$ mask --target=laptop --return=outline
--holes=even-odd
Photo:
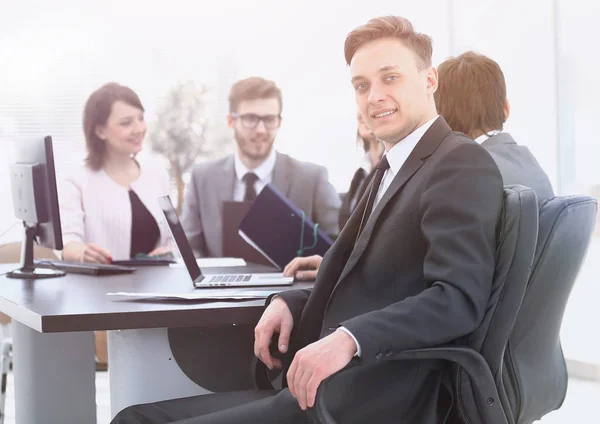
[[[171,234],[182,258],[195,287],[200,288],[234,287],[284,286],[293,284],[293,277],[284,277],[282,273],[247,273],[225,274],[203,274],[200,269],[184,231],[175,209],[169,196],[163,196],[158,198],[159,204],[163,212]]]

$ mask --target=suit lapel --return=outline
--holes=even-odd
[[[366,249],[370,240],[375,226],[382,212],[390,201],[405,185],[421,167],[427,158],[433,154],[441,142],[451,130],[443,118],[439,117],[426,132],[417,144],[399,171],[381,199],[372,212],[363,230],[357,240],[353,250],[339,278],[335,287],[343,280],[353,268],[361,257]],[[357,209],[361,211],[365,209],[367,195],[365,194]],[[365,192],[366,193],[371,189],[372,181]]]
[[[354,243],[360,222],[361,215],[360,211],[364,209],[366,202],[366,196],[363,196],[358,205],[332,246],[326,253],[323,259],[324,266],[320,268],[311,294],[302,313],[297,334],[294,340],[294,352],[312,342],[318,338],[324,311],[344,266],[347,262]]]
[[[289,198],[289,191],[291,186],[292,174],[291,164],[289,158],[285,155],[277,152],[275,165],[273,170],[272,181],[273,185],[282,193]]]

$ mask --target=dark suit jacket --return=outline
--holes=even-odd
[[[434,346],[458,340],[475,330],[482,320],[492,285],[496,239],[495,230],[501,212],[503,184],[499,169],[486,150],[462,134],[453,132],[440,116],[422,137],[374,210],[363,231],[356,240],[361,215],[366,203],[366,193],[336,241],[324,257],[312,292],[299,290],[280,293],[293,312],[295,328],[291,346],[296,350],[332,332],[339,326],[345,326],[356,338],[362,350],[360,360],[363,365],[371,365],[396,351]],[[401,409],[410,412],[410,417],[399,417],[399,422],[425,423],[436,419],[431,415],[445,372],[442,364],[421,362],[419,366],[411,365],[403,375],[394,375],[400,389],[386,395],[406,404]]]
[[[506,133],[500,133],[482,142],[482,145],[490,154],[496,162],[502,175],[505,185],[522,184],[534,190],[540,203],[549,198],[554,197],[554,192],[548,177],[529,149],[524,146],[518,145],[510,134]]]
[[[199,164],[194,167],[184,200],[182,215],[182,224],[191,246],[198,256],[223,257],[222,235],[223,217],[223,202],[233,200],[233,195],[235,178],[234,159],[233,154],[224,158]],[[307,162],[301,162],[285,154],[277,153],[275,166],[273,171],[272,184],[292,202],[303,211],[328,234],[336,237],[339,231],[338,212],[341,203],[337,192],[329,182],[327,170],[321,166]]]

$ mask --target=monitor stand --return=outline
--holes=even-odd
[[[24,223],[25,233],[21,254],[21,268],[7,273],[6,276],[10,278],[25,279],[31,279],[52,278],[64,276],[65,272],[60,270],[44,268],[36,268],[33,259],[34,258],[33,251],[34,240],[37,234],[37,224],[34,226],[29,226]]]

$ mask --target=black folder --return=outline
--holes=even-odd
[[[239,235],[261,253],[274,265],[282,269],[294,258],[298,256],[324,255],[334,242],[316,224],[288,199],[272,185],[268,183],[254,201],[239,225]]]
[[[273,264],[253,247],[246,242],[239,234],[238,229],[243,218],[250,209],[252,202],[247,201],[243,202],[225,201],[223,205],[222,237],[223,257],[238,258],[243,258],[246,262],[270,266]]]

